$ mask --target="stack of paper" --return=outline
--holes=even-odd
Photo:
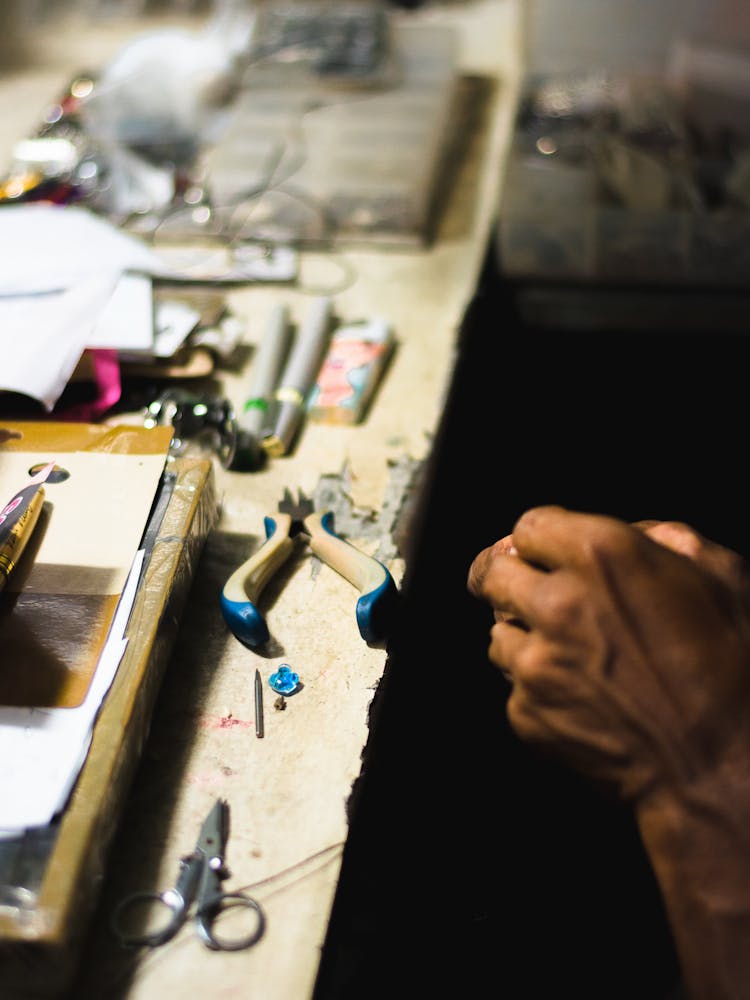
[[[53,409],[86,349],[115,350],[120,357],[150,358],[172,355],[199,321],[201,315],[186,306],[164,304],[162,315],[154,307],[152,277],[168,274],[163,260],[139,239],[125,233],[82,207],[29,204],[0,208],[0,245],[6,248],[0,278],[0,345],[3,361],[0,371],[0,391],[18,393],[38,401],[49,412]]]
[[[88,751],[94,722],[127,646],[126,627],[140,577],[143,554],[141,541],[164,469],[171,436],[170,428],[99,427],[53,423],[0,425],[0,497],[10,499],[28,479],[30,467],[55,460],[55,468],[45,484],[45,502],[40,520],[0,598],[0,758],[13,764],[0,769],[0,837],[46,824],[63,808]]]

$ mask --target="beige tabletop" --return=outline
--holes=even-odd
[[[218,597],[229,574],[262,543],[264,515],[273,513],[285,488],[313,495],[326,485],[339,496],[338,514],[352,541],[385,561],[397,582],[402,580],[409,508],[419,467],[429,455],[450,384],[462,318],[474,292],[493,226],[519,71],[519,6],[514,0],[459,0],[393,14],[405,21],[453,25],[458,31],[460,84],[473,98],[472,112],[454,123],[467,132],[441,197],[439,225],[429,247],[339,247],[332,251],[301,251],[299,281],[291,286],[239,286],[227,292],[231,309],[245,324],[244,342],[254,350],[274,304],[285,301],[295,322],[302,321],[315,295],[332,291],[336,314],[348,320],[381,314],[392,324],[398,349],[364,422],[353,427],[306,423],[294,451],[249,474],[215,467],[219,517],[199,561],[142,758],[107,865],[107,876],[85,948],[75,997],[126,995],[134,1000],[152,1000],[164,996],[257,996],[267,1000],[299,1000],[312,994],[347,835],[347,803],[368,737],[368,710],[386,662],[386,651],[363,643],[355,621],[356,590],[341,577],[300,549],[283,573],[283,586],[270,586],[265,615],[274,641],[271,653],[255,653],[232,637],[221,617]],[[188,925],[169,943],[146,953],[122,953],[109,932],[106,918],[122,894],[135,888],[162,889],[174,884],[180,857],[192,850],[201,821],[216,798],[227,799],[232,811],[226,889],[247,888],[266,911],[267,930],[251,950],[225,954],[207,950]],[[126,24],[91,23],[57,39],[34,39],[24,65],[0,77],[0,154],[6,155],[71,72],[103,60],[121,44]],[[279,708],[266,680],[282,662],[297,670],[305,687]],[[255,738],[253,680],[257,668],[264,681],[265,735]],[[243,375],[227,372],[222,388],[237,406],[242,403]]]

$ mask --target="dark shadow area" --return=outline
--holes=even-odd
[[[512,734],[505,717],[506,681],[486,660],[490,615],[464,589],[469,563],[478,550],[506,533],[527,506],[548,502],[635,519],[648,517],[687,520],[707,535],[749,554],[748,491],[742,456],[747,424],[747,341],[712,330],[684,334],[536,330],[520,323],[515,289],[499,281],[490,263],[466,322],[452,387],[411,538],[403,617],[373,709],[371,735],[351,807],[351,829],[314,1000],[445,995],[455,986],[462,997],[547,998],[553,996],[616,1000],[671,1000],[677,996],[679,974],[661,900],[630,814],[566,770],[540,757]]]

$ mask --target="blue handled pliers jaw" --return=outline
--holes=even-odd
[[[356,609],[356,621],[361,636],[370,645],[383,645],[392,630],[399,603],[399,592],[391,574],[384,564],[351,545],[335,532],[332,511],[316,513],[312,502],[300,491],[297,502],[286,489],[277,516],[264,518],[266,540],[259,550],[235,571],[224,586],[221,597],[221,609],[226,624],[240,641],[253,648],[261,647],[269,641],[270,635],[264,618],[257,606],[258,597],[275,570],[291,555],[297,535],[306,537],[313,552],[360,591]]]

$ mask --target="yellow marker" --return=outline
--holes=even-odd
[[[54,462],[50,462],[20,491],[0,510],[0,592],[4,588],[9,576],[17,564],[36,525],[45,500],[45,492],[42,484],[54,467]]]

